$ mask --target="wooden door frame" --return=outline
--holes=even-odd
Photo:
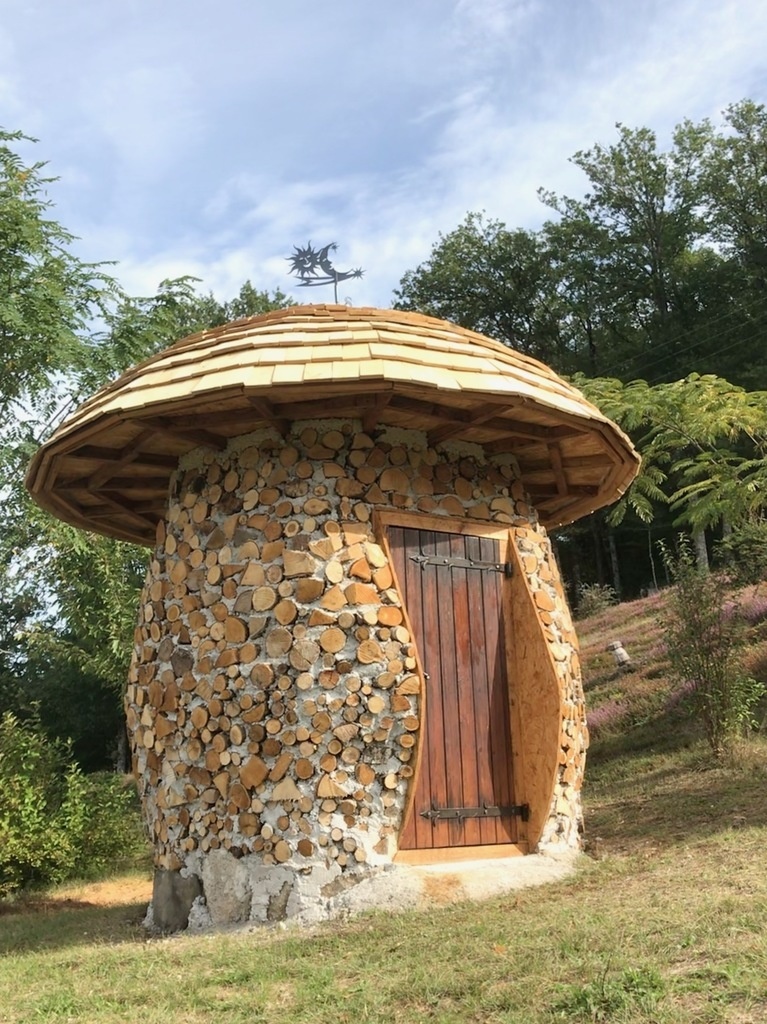
[[[499,540],[501,559],[511,562],[515,573],[524,571],[509,527],[500,524],[419,513],[375,509],[372,519],[375,534],[386,555],[400,601],[404,619],[414,647],[417,673],[420,681],[419,733],[415,763],[400,824],[400,834],[414,812],[415,795],[425,745],[423,741],[426,719],[427,686],[423,666],[405,601],[405,592],[398,578],[389,542],[388,527],[393,526],[468,536],[484,537]],[[516,665],[513,649],[513,604],[510,586],[502,586],[502,605],[505,627],[503,631],[507,674],[510,741],[512,756],[512,799],[515,804],[525,803],[520,788],[524,777],[520,742],[521,726],[518,701],[514,700],[513,687]],[[400,863],[420,864],[489,858],[509,857],[529,852],[527,825],[519,818],[516,843],[479,846],[447,847],[398,851],[393,859]]]

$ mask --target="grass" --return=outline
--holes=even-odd
[[[762,869],[767,821],[767,742],[759,736],[744,744],[736,761],[712,766],[704,744],[681,706],[667,707],[668,687],[658,655],[652,598],[580,623],[587,687],[596,701],[619,690],[628,711],[619,724],[601,730],[592,747],[585,798],[591,857],[566,881],[477,903],[455,904],[419,913],[374,915],[300,932],[290,929],[148,939],[139,926],[145,905],[130,900],[113,907],[87,906],[87,888],[66,906],[51,900],[0,915],[0,1021],[4,1024],[83,1022],[146,1024],[260,1024],[404,1024],[468,1022],[480,1024],[553,1024],[558,1021],[632,1024],[761,1024],[767,1019],[767,873]],[[618,678],[601,657],[605,639],[623,639],[637,663],[637,672]]]

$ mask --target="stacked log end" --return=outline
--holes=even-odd
[[[135,766],[158,869],[201,877],[213,922],[321,914],[345,877],[363,876],[392,858],[416,764],[422,685],[416,653],[383,543],[374,528],[375,510],[412,512],[509,526],[556,673],[562,712],[556,783],[541,840],[542,847],[576,846],[580,830],[580,789],[587,738],[575,637],[547,539],[507,457],[485,460],[479,447],[429,446],[422,432],[394,430],[364,433],[359,422],[305,421],[294,424],[287,438],[269,430],[233,440],[224,453],[201,448],[184,457],[172,482],[166,521],[160,525],[143,595],[126,702]]]

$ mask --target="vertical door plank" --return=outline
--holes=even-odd
[[[405,602],[424,670],[428,674],[429,653],[425,644],[423,577],[420,567],[411,559],[411,555],[420,553],[420,539],[418,531],[403,529],[401,533],[401,544],[395,564],[401,584],[405,591],[404,596]],[[432,828],[430,822],[422,817],[420,812],[429,806],[431,787],[429,744],[429,733],[426,719],[422,712],[419,740],[419,769],[411,814],[406,833],[400,837],[400,846],[404,849],[432,847]],[[425,709],[431,703],[431,692],[425,694]]]
[[[475,725],[476,718],[475,685],[472,666],[472,653],[477,640],[471,628],[469,577],[478,573],[454,566],[452,573],[454,604],[453,628],[457,676],[457,699],[454,712],[462,737],[459,760],[457,751],[453,763],[453,770],[461,775],[457,783],[461,790],[461,796],[452,806],[479,806],[481,791],[477,759]],[[480,819],[465,819],[462,828],[462,845],[480,845],[483,841]],[[457,558],[467,558],[464,536],[454,535],[451,539],[451,555]]]
[[[421,554],[498,563],[501,549],[497,539],[391,526],[388,533],[393,562],[427,681],[420,737],[421,750],[411,816],[400,836],[400,849],[421,849],[514,842],[517,834],[515,818],[479,818],[431,820],[421,817],[421,812],[436,807],[508,806],[513,800],[510,724],[502,600],[504,577],[498,573],[447,565],[420,565],[410,557]]]
[[[495,805],[492,756],[490,737],[489,681],[487,671],[487,631],[492,628],[485,620],[483,597],[485,589],[492,584],[491,573],[470,569],[468,583],[470,615],[470,627],[472,639],[471,652],[471,674],[474,691],[474,728],[477,771],[479,783],[479,804]],[[498,818],[479,819],[481,844],[496,843],[496,823]],[[466,557],[475,561],[481,560],[479,537],[466,537]]]
[[[422,611],[420,591],[416,591],[409,577],[408,554],[406,548],[407,543],[404,528],[397,526],[391,526],[387,533],[393,564],[402,593],[402,597],[413,629],[414,638],[417,644],[422,632]],[[419,847],[417,828],[418,817],[416,804],[418,797],[418,791],[413,796],[411,812],[407,821],[399,836],[399,848],[404,849],[414,849]],[[416,780],[418,788],[420,788],[422,769]],[[419,735],[419,743],[423,742],[423,735]]]
[[[455,568],[446,565],[441,571],[441,577],[444,581],[444,595],[440,589],[440,652],[442,664],[443,718],[447,783],[445,807],[465,806],[465,791],[462,767],[467,745],[465,741],[460,713],[460,681],[462,677],[462,637],[469,626],[461,610],[460,591],[456,584]],[[448,826],[448,841],[450,846],[466,845],[465,823],[460,819],[450,819],[446,822]],[[442,534],[437,546],[437,553],[448,560],[452,559],[455,538],[448,534]]]
[[[453,685],[454,667],[449,646],[445,645],[440,623],[452,620],[452,586],[449,566],[426,565],[423,569],[424,629],[424,641],[430,664],[424,667],[429,676],[429,696],[426,709],[427,742],[431,777],[431,793],[427,806],[448,806],[448,770],[445,737],[445,724],[446,704]],[[432,847],[444,847],[454,844],[450,821],[440,819],[430,822]],[[444,534],[426,531],[421,534],[422,552],[428,555],[444,554]]]
[[[393,567],[401,591],[401,595],[409,616],[415,637],[419,636],[420,622],[420,602],[415,601],[409,591],[406,575],[406,556],[404,550],[405,541],[403,528],[393,525],[387,529],[387,538]],[[398,846],[402,849],[412,849],[417,847],[414,818],[412,812],[400,833]]]
[[[504,577],[499,574],[490,574],[483,592],[483,604],[487,641],[486,645],[490,735],[492,755],[493,781],[496,803],[501,806],[513,804],[512,761],[508,678],[505,641],[506,624],[503,617],[503,585]],[[500,818],[496,820],[497,835],[496,842],[517,841],[517,818]],[[489,538],[483,538],[480,543],[481,557],[485,560],[500,561],[500,544]]]

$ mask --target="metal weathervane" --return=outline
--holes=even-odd
[[[339,271],[331,264],[330,253],[336,251],[338,246],[333,242],[319,249],[314,249],[310,242],[304,247],[294,246],[294,253],[285,259],[291,264],[290,273],[295,275],[299,280],[298,287],[312,287],[333,284],[335,301],[338,302],[338,282],[361,278],[365,272],[361,268],[345,271]]]

